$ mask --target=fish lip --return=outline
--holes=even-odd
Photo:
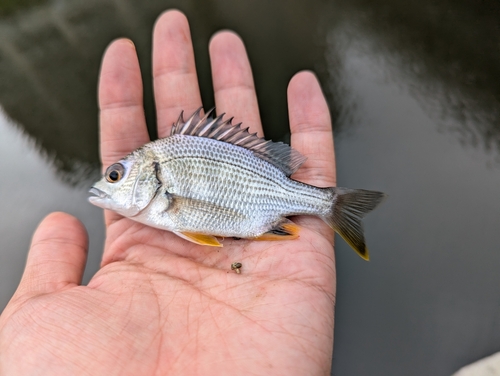
[[[91,198],[102,198],[100,199],[108,198],[109,196],[108,194],[101,190],[97,188],[93,187],[88,191],[95,196],[89,197]],[[95,197],[96,196],[98,197]]]

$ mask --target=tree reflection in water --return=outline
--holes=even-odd
[[[284,89],[291,75],[299,69],[309,68],[317,71],[327,90],[334,120],[345,110],[344,93],[335,66],[343,64],[342,51],[327,51],[327,43],[341,26],[353,31],[351,37],[369,39],[372,50],[399,67],[407,75],[403,80],[428,110],[441,117],[442,129],[455,132],[463,144],[483,147],[487,150],[500,150],[500,64],[498,16],[498,2],[485,0],[481,6],[469,0],[440,2],[348,0],[302,2],[298,0],[271,2],[258,1],[250,3],[215,0],[200,2],[117,0],[73,0],[65,1],[41,2],[41,6],[0,18],[0,104],[8,115],[50,155],[63,178],[73,183],[87,178],[88,171],[98,167],[96,83],[102,51],[112,39],[126,35],[136,42],[143,72],[147,119],[153,138],[155,120],[151,81],[150,35],[155,18],[166,7],[175,6],[185,11],[190,17],[205,107],[213,105],[207,48],[207,42],[212,34],[222,28],[231,28],[240,33],[246,41],[254,68],[261,109],[268,136],[278,140],[287,132],[286,98]]]

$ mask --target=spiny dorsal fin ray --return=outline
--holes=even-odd
[[[304,162],[306,158],[286,144],[281,142],[274,142],[258,137],[256,133],[250,134],[247,128],[242,128],[240,123],[233,126],[232,121],[233,117],[227,120],[223,120],[224,114],[214,117],[210,116],[214,113],[214,108],[210,109],[202,118],[201,113],[202,109],[200,106],[185,122],[182,111],[177,121],[173,126],[171,132],[171,136],[178,134],[210,138],[229,143],[248,149],[258,157],[272,164],[284,172],[288,176],[294,173]]]

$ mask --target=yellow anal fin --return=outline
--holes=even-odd
[[[286,222],[282,222],[276,227],[254,239],[254,240],[263,241],[290,240],[295,239],[299,237],[300,227],[294,223],[287,220]]]
[[[187,240],[200,245],[204,245],[217,247],[221,247],[223,246],[217,239],[217,238],[211,235],[200,234],[196,233],[186,232],[176,232],[177,235]]]

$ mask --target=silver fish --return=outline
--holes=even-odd
[[[239,124],[233,125],[230,120],[223,120],[223,115],[211,118],[212,110],[202,117],[200,108],[186,122],[181,114],[168,137],[148,143],[107,168],[103,178],[91,188],[89,201],[93,204],[150,226],[170,231],[187,240],[203,245],[222,246],[216,237],[232,237],[265,240],[293,239],[298,237],[299,227],[286,217],[297,215],[317,215],[343,237],[362,258],[368,260],[369,256],[362,229],[361,218],[376,207],[385,196],[382,192],[334,187],[321,188],[299,182],[289,178],[306,159],[286,144],[269,141],[250,133]]]

